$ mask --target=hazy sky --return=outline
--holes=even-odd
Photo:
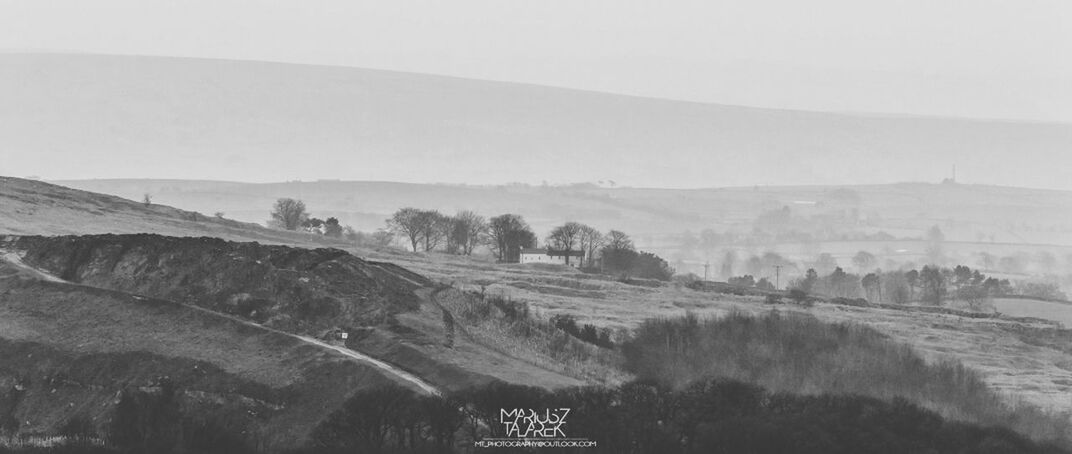
[[[541,84],[698,101],[829,111],[863,111],[1072,122],[1072,2],[1065,0],[822,0],[674,1],[576,0],[462,0],[392,1],[141,0],[0,1],[0,51],[68,51],[246,59],[379,68]]]

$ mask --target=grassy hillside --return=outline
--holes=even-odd
[[[808,316],[773,313],[758,317],[732,313],[719,319],[701,320],[693,315],[678,319],[651,320],[640,326],[635,337],[623,347],[627,368],[640,377],[682,388],[698,380],[720,378],[746,381],[775,391],[808,394],[844,394],[869,396],[886,400],[902,398],[931,409],[948,418],[991,426],[1004,425],[1039,440],[1061,440],[1065,444],[1072,443],[1068,414],[1050,416],[1031,407],[1019,408],[1004,401],[1001,395],[988,388],[977,374],[955,362],[940,362],[929,364],[909,347],[892,342],[878,331],[856,324],[829,324]]]
[[[302,198],[316,217],[334,216],[360,230],[371,231],[384,226],[384,220],[400,207],[412,206],[437,209],[449,213],[468,208],[489,216],[510,212],[524,215],[541,238],[554,226],[570,220],[581,221],[603,230],[619,229],[632,235],[638,246],[664,257],[683,270],[702,274],[705,261],[718,264],[727,249],[736,250],[742,263],[751,255],[773,250],[796,261],[811,261],[821,252],[831,253],[844,267],[852,266],[851,257],[861,250],[871,251],[884,267],[886,259],[901,262],[922,260],[929,244],[921,240],[932,226],[939,226],[947,240],[944,250],[951,259],[975,266],[982,251],[1000,257],[1024,253],[1030,260],[1045,251],[1056,257],[1059,267],[1045,272],[1072,272],[1067,256],[1072,253],[1072,192],[977,185],[947,184],[901,184],[846,186],[769,186],[683,190],[598,187],[590,184],[560,187],[431,185],[378,182],[328,181],[259,184],[178,180],[81,180],[60,182],[79,189],[136,198],[148,192],[162,203],[207,212],[223,211],[235,219],[263,223],[274,200],[281,197]],[[789,227],[827,238],[813,241],[767,238],[705,247],[697,242],[703,229],[751,235],[761,214],[787,208],[794,220]],[[861,239],[853,236],[874,235],[882,232],[895,239]]]
[[[702,317],[720,316],[733,312],[761,315],[773,309],[811,314],[822,322],[856,323],[872,328],[898,342],[908,344],[929,362],[954,359],[980,373],[983,381],[1013,401],[1022,401],[1055,411],[1072,411],[1072,404],[1065,398],[1072,390],[1072,341],[1051,322],[997,318],[974,318],[948,314],[936,314],[897,308],[857,307],[820,303],[811,308],[788,305],[771,306],[760,296],[743,296],[697,291],[676,283],[667,283],[657,287],[640,286],[619,282],[615,277],[584,274],[572,269],[557,269],[515,264],[507,265],[485,263],[437,254],[393,257],[398,263],[435,279],[454,281],[457,287],[525,302],[536,316],[544,319],[558,315],[571,315],[581,323],[589,323],[616,331],[628,331],[653,318],[683,316],[690,312]]]
[[[161,377],[169,377],[182,388],[190,405],[216,404],[220,411],[251,412],[241,422],[252,438],[262,437],[267,447],[301,446],[311,427],[345,396],[362,388],[390,383],[392,379],[375,368],[280,334],[243,324],[227,318],[164,301],[70,284],[45,282],[11,275],[13,270],[2,267],[0,283],[0,355],[0,381],[5,391],[23,388],[19,401],[4,410],[17,419],[19,433],[54,433],[73,417],[87,417],[99,431],[106,428],[117,391],[151,386]]]
[[[223,219],[197,212],[179,209],[157,203],[147,205],[117,196],[88,192],[38,181],[0,176],[0,234],[40,235],[127,233],[154,233],[176,236],[208,236],[237,240],[309,245],[338,244],[320,237],[268,229],[256,224]],[[132,199],[141,200],[141,195]]]
[[[705,317],[733,312],[764,314],[772,308],[760,298],[694,291],[680,284],[632,285],[609,276],[589,275],[570,269],[492,263],[488,259],[385,251],[359,251],[378,262],[389,261],[418,275],[386,265],[375,265],[399,278],[421,280],[426,287],[431,282],[453,283],[455,289],[435,295],[432,286],[414,290],[420,304],[392,314],[385,323],[357,327],[347,345],[415,373],[442,386],[486,383],[492,378],[550,388],[573,385],[614,361],[594,365],[584,361],[605,353],[566,346],[559,341],[569,337],[527,332],[523,324],[503,323],[464,315],[481,311],[474,298],[481,294],[526,304],[536,321],[556,315],[571,315],[580,322],[611,328],[616,341],[648,319],[692,313]],[[822,303],[810,308],[782,305],[778,309],[790,312],[806,312],[822,322],[851,323],[869,327],[894,341],[910,345],[927,364],[956,359],[977,373],[982,383],[1011,405],[1023,401],[1058,413],[1072,410],[1065,397],[1072,389],[1072,336],[1048,323],[1023,319],[962,317],[954,313],[932,313],[888,307],[853,307]],[[228,261],[272,260],[278,271],[295,264],[295,278],[308,277],[311,283],[340,262],[316,259],[325,252],[278,248],[277,253],[260,253],[277,249],[239,245],[225,251],[214,248],[223,242],[205,239],[167,239],[148,245],[102,242],[95,247],[50,247],[68,239],[26,239],[25,252],[38,251],[39,255],[26,255],[28,261],[54,273],[101,286],[138,292],[150,297],[176,297],[184,275],[192,288],[227,289],[209,273],[183,272],[184,267],[198,267],[198,262],[167,251],[167,244],[194,241],[208,246],[188,248],[212,257],[211,268],[227,272]],[[68,298],[21,289],[66,288],[62,283],[10,284],[33,277],[11,271],[0,272],[0,282],[10,286],[0,293],[5,308],[3,337],[16,342],[29,342],[64,351],[85,347],[95,353],[125,354],[122,349],[104,350],[112,338],[125,348],[147,346],[147,353],[165,355],[169,348],[207,364],[232,356],[206,345],[193,352],[168,344],[206,322],[192,321],[169,322],[166,314],[125,313],[128,309],[95,310],[92,299],[80,294]],[[252,374],[244,362],[216,365],[222,372],[250,380],[267,380]],[[236,348],[248,345],[244,341],[226,336],[243,336],[226,330],[223,334],[197,335]],[[115,295],[137,308],[159,306],[134,297],[105,290],[91,290],[104,295]],[[133,275],[148,271],[164,273],[157,279],[138,281]],[[446,326],[447,311],[453,312],[453,329]],[[129,210],[123,208],[102,217],[124,215]],[[628,378],[618,370],[611,384]],[[94,324],[67,331],[63,325]],[[76,300],[91,302],[78,307],[66,307]],[[35,218],[47,227],[48,216]],[[267,386],[290,386],[284,381]],[[167,283],[157,289],[151,282]]]

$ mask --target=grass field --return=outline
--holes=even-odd
[[[1043,301],[1032,299],[1000,298],[993,299],[994,306],[997,311],[1008,315],[1020,317],[1032,317],[1050,320],[1061,323],[1066,327],[1072,327],[1072,304],[1060,302]]]
[[[892,308],[854,307],[823,303],[807,308],[791,305],[771,305],[758,298],[694,291],[674,282],[656,286],[626,284],[611,276],[587,274],[566,268],[494,263],[486,257],[461,257],[438,254],[413,254],[395,249],[373,250],[349,248],[360,257],[397,264],[440,283],[452,285],[459,296],[477,293],[526,303],[536,321],[569,314],[581,322],[612,329],[619,340],[648,319],[693,314],[702,319],[734,313],[762,315],[773,311],[810,314],[819,322],[848,323],[868,327],[897,343],[909,345],[928,365],[955,359],[975,372],[986,386],[1011,405],[1021,401],[1055,412],[1072,412],[1072,338],[1047,323],[1008,318],[975,318]],[[196,334],[208,321],[186,314],[180,323],[167,322],[171,309],[137,301],[80,307],[60,291],[46,305],[10,298],[20,289],[7,289],[2,333],[20,341],[61,344],[78,352],[97,353],[117,352],[136,347],[162,355],[188,355],[191,359],[217,364],[224,372],[270,386],[285,388],[308,379],[307,355],[273,356],[287,353],[263,345],[242,332]],[[589,363],[568,364],[546,347],[552,339],[526,345],[526,336],[493,323],[459,324],[455,348],[445,348],[442,310],[428,304],[426,294],[419,310],[400,314],[396,326],[376,327],[354,345],[382,358],[394,358],[402,368],[445,382],[479,376],[551,387],[594,381]],[[1017,302],[997,301],[999,312],[1050,319],[1059,316],[1061,307],[1047,305],[1017,306]],[[0,218],[0,226],[50,224],[50,213],[22,214],[13,219]],[[149,211],[131,215],[133,207],[125,205],[116,209],[139,220],[130,229],[156,229],[161,220]],[[60,217],[69,224],[53,228],[59,231],[105,228],[111,215],[106,213],[100,222],[80,226],[81,217]],[[198,221],[193,224],[166,224],[170,234],[193,235],[202,230]],[[447,298],[443,306],[461,312],[468,301]],[[316,243],[299,234],[292,244],[308,246]],[[98,340],[97,329],[102,330],[111,341]],[[322,394],[318,403],[328,405],[331,399]],[[275,237],[278,242],[288,242],[288,237]],[[346,386],[347,380],[327,386]],[[67,324],[84,328],[60,329]],[[229,349],[251,348],[249,353]],[[244,359],[230,361],[236,354]]]
[[[979,372],[983,381],[1013,402],[1021,401],[1056,411],[1072,411],[1072,342],[1068,348],[1055,348],[1053,343],[1026,342],[1021,333],[1026,327],[1052,333],[1052,325],[1005,319],[982,319],[888,308],[863,308],[820,303],[811,308],[788,305],[769,306],[761,297],[747,297],[695,291],[674,283],[652,288],[621,283],[610,277],[584,274],[571,269],[558,269],[511,264],[500,264],[449,256],[389,252],[380,254],[436,280],[455,283],[458,287],[479,291],[482,285],[487,293],[527,302],[536,316],[546,318],[560,314],[574,315],[580,323],[590,323],[623,333],[652,318],[680,316],[690,313],[706,318],[737,312],[760,315],[773,310],[811,314],[823,322],[855,323],[872,328],[896,341],[909,345],[930,362],[954,359]],[[581,292],[563,295],[575,287],[586,288],[585,292],[599,292],[596,297]],[[557,287],[554,292],[540,291],[547,286]],[[530,284],[514,287],[510,282],[525,282]],[[1059,346],[1067,342],[1057,338]]]

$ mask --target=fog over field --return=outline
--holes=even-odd
[[[252,453],[277,454],[539,452],[648,453],[1072,453],[1072,58],[1072,4],[1058,0],[1023,2],[816,0],[634,2],[549,0],[366,1],[142,0],[0,2],[0,454]]]

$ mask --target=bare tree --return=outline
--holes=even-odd
[[[424,249],[426,252],[434,250],[442,241],[448,238],[450,230],[453,225],[452,217],[446,216],[435,210],[427,210],[420,213],[425,229],[422,235],[424,242]]]
[[[536,236],[520,215],[512,214],[505,214],[491,218],[488,222],[487,243],[500,261],[505,262],[514,262],[518,260],[521,248],[536,247]]]
[[[451,254],[458,254],[462,253],[462,246],[466,241],[466,234],[464,226],[456,216],[452,217],[448,216],[442,227],[444,229],[443,234],[446,241],[445,250]]]
[[[471,255],[476,246],[484,242],[488,229],[488,224],[484,217],[477,214],[471,211],[465,210],[457,213],[453,218],[453,224],[451,232],[451,242],[457,246],[462,254],[467,255]]]
[[[280,198],[275,202],[269,223],[286,230],[297,230],[308,218],[305,205],[302,201],[289,198]]]
[[[426,225],[427,217],[422,215],[422,210],[410,207],[397,210],[387,222],[389,231],[395,234],[403,236],[409,239],[413,252],[416,252],[419,245],[428,226]]]
[[[605,248],[612,250],[631,250],[635,249],[633,242],[627,234],[617,230],[610,230],[605,237]]]
[[[923,295],[922,299],[936,306],[940,306],[947,292],[946,286],[947,282],[946,276],[943,274],[943,270],[936,266],[924,266],[919,273],[919,280]]]
[[[586,225],[582,225],[581,231],[579,237],[579,247],[585,254],[584,261],[588,267],[594,266],[594,257],[596,253],[603,245],[605,241],[603,234],[593,227]]]
[[[436,210],[423,210],[410,207],[406,207],[395,212],[391,219],[387,220],[388,230],[395,234],[404,236],[408,239],[414,252],[423,244],[423,251],[433,251],[447,235],[450,226],[451,218],[443,215]]]
[[[565,252],[566,261],[566,265],[569,265],[570,255],[572,251],[577,250],[584,225],[576,222],[568,222],[553,229],[547,238],[547,242],[550,248],[556,249]]]

